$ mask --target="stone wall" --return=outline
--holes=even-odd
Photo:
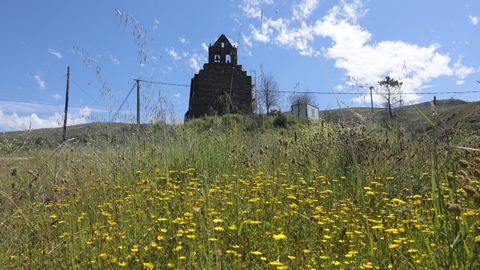
[[[203,69],[198,72],[194,77],[191,82],[189,111],[185,115],[185,119],[207,116],[221,115],[228,113],[233,113],[248,114],[252,113],[252,78],[246,74],[241,65],[223,64],[205,64]]]

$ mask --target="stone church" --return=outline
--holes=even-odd
[[[202,69],[191,79],[189,106],[187,113],[185,115],[186,120],[199,117],[221,115],[229,113],[252,114],[252,78],[246,72],[242,70],[242,66],[237,64],[237,48],[230,43],[226,36],[222,34],[214,44],[209,46],[208,63],[205,63]]]

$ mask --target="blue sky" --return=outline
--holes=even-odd
[[[140,78],[157,81],[187,84],[207,59],[205,48],[223,33],[239,47],[239,62],[249,74],[260,74],[260,65],[277,80],[282,91],[315,91],[358,92],[358,95],[338,95],[341,106],[368,106],[364,99],[365,90],[358,85],[373,85],[386,75],[390,75],[404,82],[404,91],[410,93],[480,90],[480,85],[475,81],[480,79],[480,2],[475,0],[390,0],[298,0],[292,1],[276,0],[134,1],[116,0],[94,1],[34,1],[19,0],[2,2],[0,68],[3,79],[0,83],[0,131],[59,126],[62,120],[67,65],[71,66],[70,124],[74,124],[96,121],[134,121],[135,93],[129,97],[116,118],[112,117],[133,86],[133,79]],[[142,85],[143,123],[158,115],[163,115],[169,121],[181,122],[188,106],[189,88],[163,85]],[[337,100],[331,95],[317,95],[316,100],[321,109],[337,108]],[[471,101],[480,99],[480,93],[468,94],[437,94],[441,98],[459,98]],[[409,103],[431,100],[432,95],[410,94],[404,98]],[[135,25],[145,30],[137,40],[132,34]],[[288,110],[287,95],[282,95],[281,110]],[[144,45],[145,62],[138,57],[142,41]],[[381,99],[376,96],[376,103],[381,104]]]

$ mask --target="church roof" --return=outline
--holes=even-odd
[[[228,48],[232,48],[234,47],[228,39],[223,33],[217,40],[214,44],[213,47],[217,47],[224,48],[222,47]],[[221,45],[223,44],[224,46]]]

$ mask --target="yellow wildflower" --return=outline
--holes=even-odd
[[[153,264],[148,262],[144,262],[143,264],[143,268],[147,270],[151,270],[154,269],[154,265]]]
[[[219,218],[217,218],[212,221],[215,223],[223,223],[223,220]]]
[[[282,265],[284,264],[279,261],[273,261],[269,263],[270,265],[275,266],[284,266]]]
[[[287,236],[282,233],[278,234],[274,234],[273,236],[274,240],[278,240],[276,241],[282,240],[287,238]]]
[[[397,243],[394,244],[390,244],[389,247],[391,249],[395,249],[399,247],[401,245]]]
[[[105,259],[109,256],[105,253],[101,253],[100,255],[99,253],[99,258],[104,259]]]
[[[214,231],[220,232],[224,231],[224,228],[220,226],[216,226],[214,229]]]

